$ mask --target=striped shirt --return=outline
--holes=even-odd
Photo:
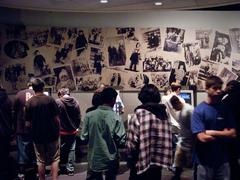
[[[147,170],[152,165],[162,166],[166,167],[170,167],[172,164],[172,134],[169,119],[163,120],[160,119],[155,115],[149,111],[144,109],[137,109],[133,117],[129,120],[128,124],[127,145],[126,143],[127,149],[127,155],[131,156],[133,152],[138,152],[137,156],[136,161],[135,167],[137,171],[137,174],[141,174]]]

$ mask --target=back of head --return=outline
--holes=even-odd
[[[70,91],[69,88],[62,88],[58,90],[58,97],[60,97],[66,95],[70,95]]]
[[[171,97],[170,102],[173,108],[177,110],[181,110],[182,104],[182,103],[178,97],[174,95],[174,96]]]
[[[114,88],[110,87],[108,87],[104,89],[103,90],[101,93],[101,99],[103,104],[112,104],[113,102],[113,106],[115,102],[112,101],[115,101],[118,93],[117,92]]]
[[[205,85],[207,90],[208,89],[211,87],[215,86],[222,87],[223,83],[223,82],[220,77],[216,76],[210,76],[206,81]]]
[[[151,84],[148,84],[144,86],[143,87],[139,93],[138,95],[138,99],[140,100],[142,104],[151,103],[159,103],[161,101],[161,97],[158,89],[155,85]]]
[[[44,86],[45,85],[43,80],[39,78],[37,78],[33,80],[32,85],[34,91],[37,92],[43,92]]]
[[[225,89],[226,93],[236,93],[240,94],[240,82],[236,80],[232,80],[228,82],[226,86],[226,91]]]
[[[174,82],[172,83],[171,84],[171,91],[174,92],[175,92],[181,89],[181,85],[179,83],[175,82]]]
[[[96,107],[98,107],[98,106],[103,104],[101,98],[101,92],[95,92],[92,98],[92,105]]]

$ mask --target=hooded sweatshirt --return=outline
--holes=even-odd
[[[76,134],[79,127],[80,126],[81,116],[79,104],[75,98],[71,97],[68,95],[64,95],[64,96],[56,100],[56,102],[58,105],[60,113],[60,134],[63,135],[67,135]]]

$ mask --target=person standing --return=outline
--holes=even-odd
[[[70,96],[70,92],[68,88],[62,88],[58,91],[58,95],[59,99],[55,100],[58,106],[60,114],[59,113],[60,122],[60,126],[61,148],[60,155],[60,173],[66,173],[69,175],[73,175],[74,173],[73,159],[70,157],[72,152],[74,152],[76,140],[76,134],[77,134],[81,119],[80,107],[78,102],[75,98]]]
[[[226,96],[224,96],[222,102],[225,108],[232,112],[234,120],[235,120],[237,137],[232,139],[231,140],[230,144],[228,145],[230,156],[229,160],[231,176],[231,180],[238,180],[240,176],[240,166],[239,162],[240,158],[240,106],[239,102],[240,98],[240,82],[236,80],[232,80],[228,82],[224,91],[226,94]]]
[[[131,63],[130,61],[130,65],[129,69],[135,71],[137,71],[137,65],[139,61],[140,56],[139,49],[135,49],[133,53],[131,55],[130,59]]]
[[[9,160],[10,144],[12,132],[12,127],[13,123],[12,118],[12,103],[7,94],[5,89],[2,88],[0,84],[0,161],[1,159],[0,166],[0,179],[9,179],[10,177],[10,167]]]
[[[26,127],[25,114],[25,106],[28,100],[33,97],[35,93],[32,88],[32,83],[33,79],[29,79],[31,80],[27,83],[28,88],[20,91],[16,95],[13,107],[14,115],[14,122],[16,125],[16,130],[17,150],[18,154],[17,158],[18,164],[18,178],[21,179],[27,178],[30,173],[32,174],[31,179],[36,179],[36,173],[37,175],[36,168],[36,156],[34,150],[32,137],[31,132],[29,127]]]
[[[173,166],[175,169],[174,175],[171,180],[179,180],[181,179],[181,175],[183,171],[183,168],[191,168],[192,164],[192,153],[193,135],[191,129],[191,118],[194,107],[187,103],[182,103],[178,97],[174,95],[170,100],[170,102],[172,106],[175,110],[180,112],[179,115],[179,122],[180,128],[177,145],[174,157],[174,162]]]
[[[88,143],[88,161],[87,180],[98,179],[102,179],[104,171],[107,180],[115,180],[118,172],[119,164],[119,156],[118,147],[125,145],[125,130],[123,122],[119,116],[112,109],[114,105],[116,100],[117,94],[116,90],[110,87],[106,87],[101,93],[101,97],[102,103],[96,110],[91,111],[87,113],[84,119],[83,125],[83,129],[80,137],[83,142]]]
[[[178,122],[178,116],[179,112],[178,112],[174,109],[173,108],[170,102],[170,100],[174,95],[178,97],[182,103],[185,103],[185,100],[179,96],[179,95],[181,91],[181,85],[178,83],[175,82],[171,83],[171,90],[169,94],[163,96],[162,98],[162,102],[167,108],[168,113],[169,111],[171,126],[172,124],[172,131],[174,134],[178,134],[180,126]]]
[[[85,49],[87,49],[88,44],[87,41],[87,40],[84,34],[83,30],[79,30],[78,33],[76,40],[75,47],[77,50],[77,56],[81,56],[80,55]]]
[[[223,107],[221,102],[222,96],[222,87],[223,81],[219,77],[215,76],[210,76],[206,81],[206,88],[207,96],[206,100],[198,105],[195,109],[192,116],[191,123],[191,127],[193,134],[196,138],[195,148],[196,157],[198,162],[197,171],[197,180],[213,180],[217,178],[219,180],[229,180],[230,178],[229,160],[227,148],[227,143],[230,138],[236,137],[236,133],[234,121],[232,117],[232,113]]]
[[[173,96],[177,96],[182,103],[185,103],[185,100],[179,96],[179,95],[181,91],[181,86],[179,83],[175,82],[174,82],[172,83],[171,84],[171,90],[169,93],[169,94],[163,96],[162,98],[162,102],[167,108],[168,114],[169,112],[171,126],[172,130],[172,137],[173,135],[172,141],[173,149],[172,147],[173,153],[172,151],[173,155],[174,156],[177,143],[178,139],[178,135],[180,130],[179,119],[179,111],[176,111],[172,106],[170,102],[170,100]],[[169,169],[174,171],[174,169],[173,167]]]
[[[40,76],[44,74],[44,68],[46,65],[46,61],[43,55],[40,54],[39,50],[36,50],[34,53],[35,57],[34,58],[34,67],[38,76]]]
[[[58,165],[60,157],[60,148],[59,135],[60,130],[59,126],[60,122],[58,117],[59,111],[57,105],[55,101],[52,97],[48,96],[43,93],[44,88],[44,84],[43,79],[37,78],[33,80],[32,85],[35,94],[32,98],[27,101],[26,106],[25,112],[26,122],[27,126],[31,128],[36,156],[37,160],[39,179],[44,180],[45,178],[45,169],[46,165],[51,165],[52,177],[53,180],[56,180],[58,176]]]
[[[172,136],[170,123],[168,115],[166,110],[166,106],[162,104],[158,104],[161,100],[160,94],[158,88],[152,84],[148,84],[143,87],[139,93],[138,98],[142,104],[135,109],[135,113],[128,123],[127,144],[126,142],[127,160],[128,165],[130,168],[130,175],[129,180],[144,180],[148,179],[155,180],[161,180],[161,172],[163,166],[170,167],[172,164]]]

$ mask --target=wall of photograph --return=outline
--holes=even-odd
[[[1,24],[0,33],[0,78],[3,85],[10,93],[14,93],[21,89],[26,87],[27,80],[32,77],[40,77],[45,81],[46,87],[55,92],[62,87],[69,87],[71,91],[80,92],[91,92],[97,89],[101,84],[110,85],[122,91],[138,91],[145,83],[153,83],[161,90],[173,82],[177,81],[183,86],[196,85],[198,90],[203,90],[206,78],[212,75],[217,75],[221,77],[225,83],[235,79],[240,80],[240,28],[199,28],[165,27],[113,27],[109,28],[93,27],[55,27],[39,26],[9,25]]]

